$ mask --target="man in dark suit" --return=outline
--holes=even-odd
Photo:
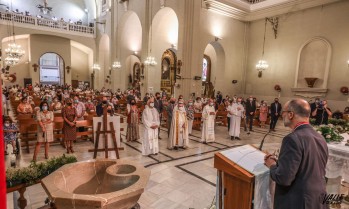
[[[282,108],[281,104],[279,102],[278,98],[275,98],[274,103],[271,104],[270,109],[271,118],[270,125],[270,131],[275,131],[275,127],[280,115]]]
[[[270,168],[270,178],[276,182],[274,201],[274,209],[328,209],[328,205],[324,202],[326,195],[326,188],[325,171],[328,158],[328,149],[327,144],[323,136],[315,131],[309,123],[309,119],[311,110],[307,101],[300,99],[296,99],[288,102],[284,105],[284,111],[282,111],[283,120],[285,126],[294,130],[283,139],[281,147],[280,154],[278,159],[273,155],[269,154],[265,156],[265,165]]]
[[[245,110],[246,114],[246,123],[249,124],[249,131],[253,131],[252,127],[253,123],[253,120],[256,109],[256,102],[254,101],[252,96],[250,96],[248,100],[247,100],[245,104],[246,112]]]
[[[159,92],[156,92],[154,102],[154,104],[155,110],[156,108],[159,114],[160,120],[160,125],[161,123],[162,117],[163,105],[160,94]],[[158,134],[159,137],[157,138],[161,139],[160,134],[160,128],[159,126],[158,133]]]

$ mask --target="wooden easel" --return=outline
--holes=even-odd
[[[101,130],[101,126],[102,126],[101,122],[98,122],[96,134],[96,137],[95,146],[93,150],[89,150],[89,152],[94,152],[94,157],[92,158],[96,159],[97,155],[97,152],[105,151],[105,158],[108,158],[108,151],[115,151],[117,159],[120,159],[118,150],[124,150],[124,148],[118,148],[117,142],[116,139],[116,133],[112,122],[109,123],[110,127],[110,131],[108,131],[107,124],[107,114],[108,114],[107,110],[107,106],[103,107],[103,130]],[[108,145],[108,136],[109,132],[111,134],[114,146],[114,148],[109,148]],[[103,134],[104,138],[104,148],[99,149],[98,147],[99,145],[100,135]]]

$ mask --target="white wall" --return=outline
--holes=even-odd
[[[71,69],[70,71],[72,80],[86,81],[90,81],[89,66],[89,57],[86,53],[75,47],[71,46]]]

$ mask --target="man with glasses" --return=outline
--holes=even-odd
[[[328,150],[326,141],[321,134],[317,133],[309,123],[311,109],[307,101],[300,99],[294,99],[286,103],[282,112],[283,121],[285,126],[291,128],[292,132],[283,139],[280,152],[278,159],[273,155],[267,154],[264,159],[266,167],[270,168],[270,176],[272,180],[276,182],[274,201],[274,209],[298,209],[302,208],[317,209],[325,209],[329,208],[327,204],[323,202],[326,195],[326,180],[325,182],[326,165],[328,158]]]

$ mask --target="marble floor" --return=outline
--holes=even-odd
[[[132,160],[142,164],[146,167],[151,170],[151,176],[145,191],[141,197],[139,203],[142,209],[200,209],[209,208],[213,201],[215,194],[216,174],[216,170],[213,166],[213,157],[216,152],[247,144],[259,145],[263,137],[267,133],[267,129],[257,128],[249,134],[241,129],[240,140],[236,140],[232,141],[228,135],[226,127],[221,126],[217,126],[215,131],[216,133],[216,142],[208,144],[203,144],[199,142],[202,133],[194,130],[190,138],[190,145],[188,149],[184,150],[170,150],[166,149],[167,139],[167,129],[161,128],[160,152],[159,155],[150,157],[141,155],[141,142],[132,142],[122,143],[124,150],[119,152],[120,158]],[[39,183],[28,188],[25,194],[28,204],[27,208],[32,209],[43,208],[45,200],[47,196]],[[280,121],[275,132],[270,133],[266,138],[263,149],[264,151],[273,152],[279,148],[283,137],[289,133],[289,130],[283,127]],[[93,148],[93,144],[88,141],[81,141],[74,144],[75,154],[79,161],[91,160],[94,155],[86,150]],[[28,165],[32,158],[33,148],[30,153],[23,152],[16,158],[17,166],[22,167]],[[50,157],[57,156],[61,156],[66,150],[60,145],[54,145],[50,147]],[[7,194],[7,203],[8,209],[17,208],[14,199],[18,198],[17,192]],[[38,161],[44,161],[44,156],[43,149],[38,156]],[[10,156],[7,156],[5,165],[10,166]],[[110,158],[115,158],[115,154],[110,151]],[[143,128],[140,124],[140,132],[142,138]],[[97,158],[102,158],[104,154],[99,153]],[[125,123],[120,125],[125,128]]]

